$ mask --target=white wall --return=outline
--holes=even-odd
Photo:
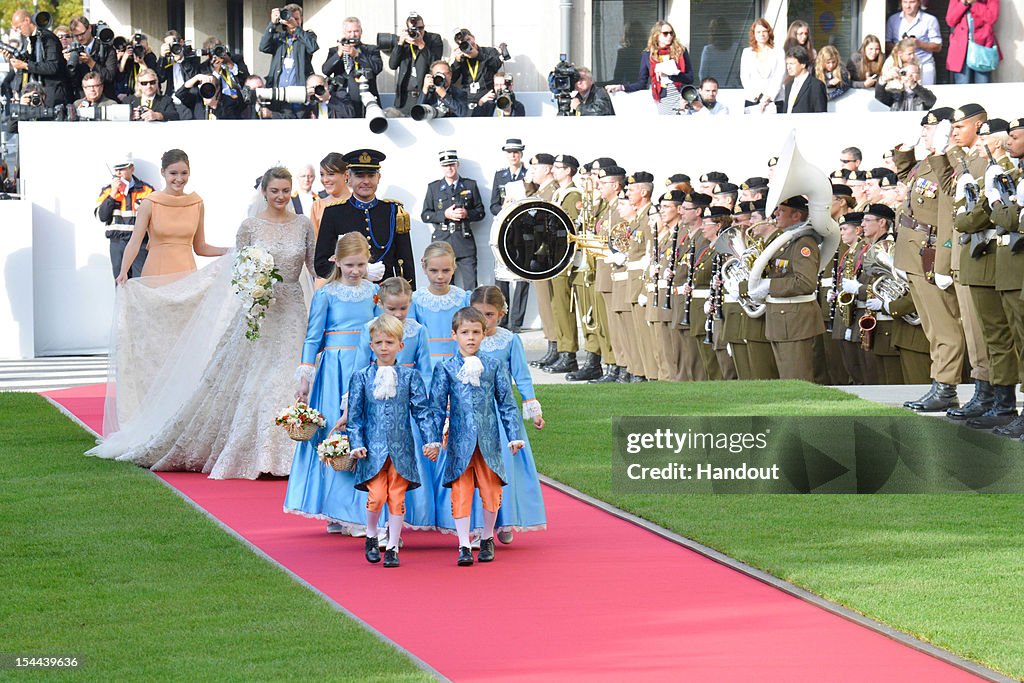
[[[33,293],[33,236],[32,203],[25,201],[0,201],[0,225],[4,226],[4,238],[0,242],[0,265],[2,263],[4,296],[0,300],[0,359],[32,358],[34,354]]]

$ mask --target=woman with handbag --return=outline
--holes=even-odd
[[[994,27],[999,15],[1000,0],[950,0],[946,14],[946,22],[951,29],[946,66],[956,84],[972,83],[989,83],[991,74],[997,66],[1001,58],[1001,54],[996,44]]]

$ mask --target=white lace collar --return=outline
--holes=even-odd
[[[409,339],[415,337],[419,332],[421,325],[418,321],[407,318],[403,323],[404,330],[403,335],[403,339]]]
[[[371,299],[376,292],[377,286],[373,283],[367,280],[362,280],[358,285],[346,285],[339,281],[336,281],[325,284],[322,289],[326,291],[329,295],[343,302],[359,302]]]
[[[512,341],[514,333],[505,328],[499,327],[494,335],[484,337],[480,345],[480,351],[491,352],[506,349]]]
[[[461,307],[466,299],[466,291],[456,286],[450,286],[448,293],[444,295],[435,295],[426,289],[414,291],[413,300],[420,306],[432,312],[439,312],[449,310],[457,306]]]

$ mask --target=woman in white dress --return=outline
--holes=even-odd
[[[785,59],[782,50],[775,47],[773,31],[769,23],[763,18],[758,18],[752,24],[749,34],[749,47],[744,49],[741,56],[740,74],[745,100],[745,113],[759,113],[784,111],[783,94],[783,85],[786,74]]]
[[[220,339],[197,387],[179,410],[145,441],[131,446],[116,458],[162,471],[201,471],[215,478],[255,478],[264,473],[281,476],[289,473],[294,446],[283,429],[274,424],[274,415],[292,402],[295,389],[292,365],[284,363],[302,345],[307,311],[299,280],[304,264],[311,272],[315,243],[310,219],[291,212],[291,175],[286,168],[276,167],[265,172],[259,187],[268,204],[265,210],[243,221],[237,233],[236,247],[257,246],[269,251],[284,281],[273,283],[273,298],[260,325],[259,338],[248,340],[245,310],[238,308],[230,325]]]

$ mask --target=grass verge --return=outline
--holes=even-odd
[[[0,585],[4,585],[4,599],[0,601],[1,652],[40,656],[77,655],[85,659],[81,668],[57,674],[80,680],[112,681],[123,680],[434,680],[404,656],[337,611],[278,568],[264,561],[141,469],[81,456],[93,442],[89,435],[36,395],[0,393],[0,558]]]
[[[543,431],[530,433],[538,469],[550,477],[919,638],[1018,678],[1024,675],[1024,536],[1019,532],[1024,515],[1024,496],[1008,495],[644,495],[616,493],[611,486],[611,419],[619,415],[875,415],[897,410],[864,401],[840,391],[796,382],[734,382],[726,383],[650,384],[576,387],[559,385],[538,386],[547,425]]]

